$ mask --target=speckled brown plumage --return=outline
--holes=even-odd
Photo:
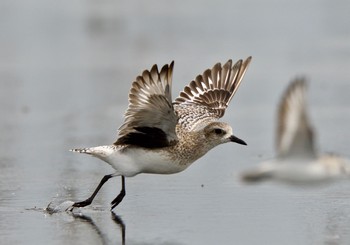
[[[113,145],[109,145],[77,149],[71,151],[89,154],[106,162],[114,168],[115,172],[104,177],[90,198],[82,202],[77,202],[72,206],[79,207],[89,205],[103,184],[110,178],[116,176],[122,176],[122,191],[112,202],[112,208],[119,204],[125,194],[125,177],[131,177],[141,173],[166,174],[171,174],[183,171],[195,161],[204,155],[211,149],[222,143],[233,142],[245,145],[244,141],[233,135],[233,130],[229,124],[218,121],[223,115],[240,84],[252,57],[248,57],[245,61],[240,60],[233,64],[231,59],[222,66],[219,62],[211,69],[207,69],[203,74],[198,76],[188,85],[172,103],[171,93],[172,77],[174,62],[169,65],[165,65],[159,70],[156,64],[149,70],[145,70],[132,84],[129,94],[129,105],[126,111],[124,123],[119,129],[118,138]]]

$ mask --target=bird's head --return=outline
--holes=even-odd
[[[222,122],[213,122],[204,127],[204,134],[207,141],[214,145],[217,145],[229,142],[233,142],[244,145],[247,145],[244,141],[233,135],[233,131],[231,126],[226,123]]]

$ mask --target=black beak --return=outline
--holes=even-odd
[[[233,135],[231,135],[230,138],[231,142],[233,142],[244,145],[246,145],[248,144],[244,141],[240,139]]]

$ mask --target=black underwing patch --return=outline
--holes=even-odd
[[[154,127],[134,127],[135,131],[131,132],[124,136],[118,139],[114,144],[116,145],[120,145],[124,144],[137,146],[151,149],[154,148],[159,148],[166,147],[170,145],[166,135],[164,131],[158,128]]]

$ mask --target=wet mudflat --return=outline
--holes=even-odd
[[[319,143],[318,148],[323,151],[334,152],[350,157],[349,148],[348,126],[350,122],[350,51],[350,31],[348,27],[348,12],[350,5],[347,1],[339,1],[335,4],[324,1],[267,2],[254,4],[243,1],[228,2],[222,1],[211,2],[195,1],[180,2],[108,1],[99,2],[83,1],[39,1],[29,2],[13,0],[1,2],[0,77],[0,235],[2,244],[121,244],[124,238],[126,244],[348,244],[350,240],[350,181],[324,187],[307,189],[266,184],[258,186],[244,185],[239,180],[239,172],[274,155],[275,112],[281,93],[291,78],[305,74],[309,79],[309,107]],[[235,135],[247,141],[248,147],[235,144],[228,144],[217,147],[182,173],[167,176],[141,175],[126,181],[127,197],[111,214],[109,204],[120,191],[120,178],[109,179],[90,207],[76,210],[72,213],[61,212],[50,215],[44,211],[49,203],[56,205],[68,200],[82,200],[89,196],[103,176],[113,171],[108,165],[97,159],[69,152],[69,148],[108,144],[114,141],[127,104],[127,95],[131,82],[140,72],[156,63],[161,65],[175,60],[173,87],[173,98],[191,79],[216,62],[253,56],[253,61],[223,120],[232,123]]]

